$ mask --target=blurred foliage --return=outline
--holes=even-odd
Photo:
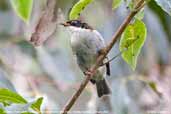
[[[13,0],[11,1],[10,1],[12,5],[14,10],[19,17],[24,21],[28,23],[31,15],[33,3],[33,0],[23,0],[25,1],[21,0]]]
[[[9,9],[9,5],[7,1],[8,0],[0,0],[0,10],[5,11],[7,11]]]
[[[26,111],[26,109],[29,113],[29,108],[31,108],[37,112],[39,114],[41,114],[41,109],[40,109],[43,99],[44,98],[40,98],[36,100],[38,101],[28,103],[28,101],[27,101],[21,96],[15,92],[12,91],[4,88],[0,88],[0,102],[3,108],[2,110],[1,108],[1,113],[5,112],[4,111],[6,112],[21,113]]]
[[[162,26],[160,27],[163,27],[166,32],[168,36],[169,40],[171,40],[170,38],[171,34],[170,30],[171,32],[171,23],[170,25],[171,20],[171,16],[169,16],[166,12],[162,10],[160,6],[158,6],[156,2],[153,0],[151,0],[148,5],[149,5],[150,9],[152,9],[153,13],[154,11],[158,17],[161,21],[162,25],[161,23]]]
[[[158,5],[167,13],[171,16],[171,1],[167,0],[155,0]]]

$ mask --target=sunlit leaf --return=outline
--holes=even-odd
[[[3,102],[2,100],[2,105],[3,103],[4,107],[10,106],[12,104],[8,102]],[[1,102],[1,101],[0,100],[0,102]]]
[[[86,8],[88,4],[89,4],[94,0],[81,0],[75,4],[71,10],[70,15],[69,13],[69,18],[70,20],[77,19],[79,18],[81,11],[85,10],[83,9]]]
[[[27,102],[23,97],[18,94],[14,92],[4,88],[0,88],[0,102],[5,103],[3,102],[8,102],[22,104],[26,104]]]
[[[121,52],[126,49],[128,50],[126,51],[122,54],[122,58],[131,66],[133,70],[136,68],[137,60],[138,56],[145,41],[146,37],[146,28],[145,24],[142,21],[138,20],[134,20],[136,21],[132,24],[128,25],[126,29],[122,35],[121,37],[120,44],[120,50]]]
[[[157,95],[162,96],[162,95],[158,90],[156,83],[152,81],[151,81],[148,83],[151,88]]]
[[[171,0],[155,0],[160,7],[161,5],[161,8],[171,16]]]
[[[132,12],[134,10],[135,6],[139,0],[127,0],[126,2],[128,6],[128,7]]]
[[[1,107],[0,109],[0,114],[6,114],[5,109],[4,111]]]
[[[32,109],[38,112],[42,112],[41,111],[40,107],[41,108],[42,101],[43,103],[43,98],[41,97],[42,98],[38,98],[36,102],[34,102],[31,106]]]
[[[123,0],[113,0],[112,7],[113,10],[119,7],[121,4]]]
[[[23,21],[28,22],[30,18],[31,13],[33,4],[33,0],[10,0],[13,7],[13,8],[17,14]]]

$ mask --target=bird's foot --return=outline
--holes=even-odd
[[[84,73],[85,75],[90,76],[92,75],[93,71],[89,69],[85,72]]]
[[[98,52],[98,56],[102,55],[106,53],[106,48],[102,48],[104,49],[100,49]]]

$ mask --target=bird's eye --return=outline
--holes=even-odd
[[[71,25],[72,24],[74,26],[75,26],[79,27],[80,25],[80,23],[76,21],[72,21]]]
[[[82,23],[82,27],[81,25],[82,28],[87,28],[87,24],[86,23]]]
[[[77,25],[77,23],[78,22],[74,21],[73,20],[72,25]]]

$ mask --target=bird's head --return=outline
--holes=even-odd
[[[77,30],[88,29],[93,30],[91,26],[90,27],[87,23],[80,21],[82,20],[70,20],[64,23],[61,23],[62,26],[63,24],[63,26],[71,29],[72,30]]]

